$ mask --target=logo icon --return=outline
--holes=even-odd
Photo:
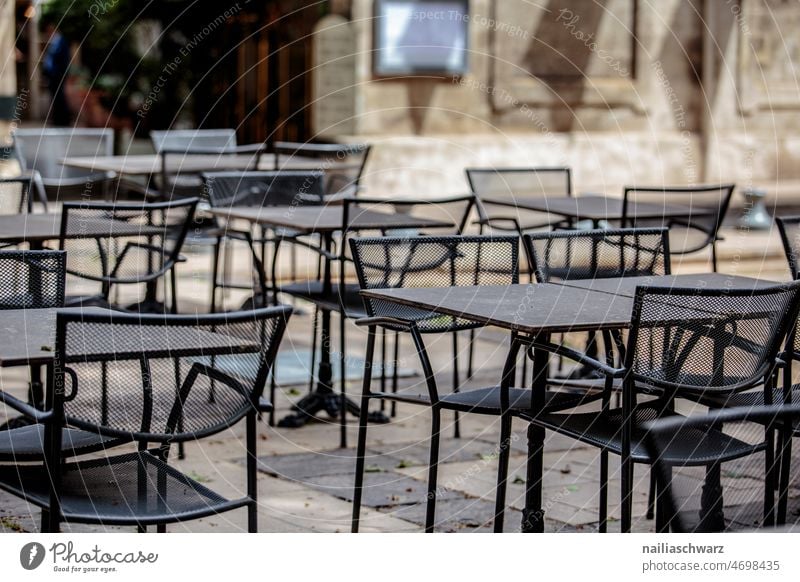
[[[45,557],[45,549],[42,544],[35,542],[30,542],[23,546],[20,552],[20,562],[23,568],[27,570],[33,570],[39,567],[42,563]]]

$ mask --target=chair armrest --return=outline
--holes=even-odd
[[[28,404],[5,392],[0,390],[0,402],[15,409],[25,415],[32,418],[38,422],[41,423],[48,421],[53,415],[52,411],[42,411]]]
[[[357,319],[355,322],[356,325],[361,327],[370,326],[383,326],[402,327],[410,330],[414,328],[416,324],[414,322],[392,317],[380,316],[370,317]]]
[[[614,368],[586,355],[583,353],[564,346],[547,342],[534,341],[531,346],[534,349],[539,349],[562,356],[599,371],[605,375],[612,378],[620,378],[624,376],[627,371],[625,368]]]

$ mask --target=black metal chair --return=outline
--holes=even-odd
[[[112,129],[68,128],[32,128],[30,129],[16,129],[13,133],[16,154],[23,170],[36,171],[41,175],[42,184],[49,199],[60,201],[69,196],[79,196],[83,200],[102,200],[106,198],[108,185],[117,178],[112,172],[97,172],[66,166],[60,163],[63,158],[79,156],[92,157],[105,157],[113,155],[114,133]]]
[[[319,170],[282,170],[276,171],[241,172],[215,172],[202,174],[205,193],[211,206],[215,208],[228,208],[236,206],[259,207],[318,205],[324,203],[324,173]],[[268,291],[274,298],[275,291],[267,281],[265,263],[267,244],[273,242],[276,235],[270,235],[262,228],[256,237],[249,231],[234,230],[227,227],[217,229],[212,276],[211,312],[217,312],[217,290],[226,288],[249,289],[254,285],[224,281],[220,279],[220,255],[225,239],[248,243],[255,265],[255,273],[258,278],[262,303],[266,305]],[[281,239],[297,239],[300,235],[287,229],[281,229],[278,235]],[[226,263],[230,264],[232,256],[225,256]],[[296,276],[293,267],[292,280]]]
[[[347,240],[353,236],[363,236],[364,232],[352,226],[360,212],[371,211],[422,215],[430,219],[440,218],[452,225],[444,230],[460,234],[466,226],[471,215],[475,200],[473,195],[435,199],[392,199],[357,197],[344,197],[339,200],[343,207],[340,239],[335,248],[328,249],[318,245],[302,243],[306,247],[319,254],[323,260],[336,264],[340,280],[327,291],[320,272],[317,279],[276,287],[278,291],[311,302],[316,308],[312,333],[312,356],[316,354],[319,310],[339,313],[339,328],[341,377],[340,381],[342,400],[345,401],[347,348],[345,319],[357,319],[367,316],[359,292],[359,285],[348,280],[353,260]],[[345,440],[346,412],[339,410],[341,424],[342,444]],[[403,235],[414,236],[431,233],[403,230]],[[278,236],[274,250],[276,258],[282,240]],[[397,368],[395,365],[392,380],[392,385],[397,385]],[[395,362],[398,358],[399,340],[395,338]],[[390,228],[379,232],[384,236],[397,232]],[[385,385],[387,381],[384,368],[380,381]],[[386,337],[384,333],[382,354],[386,354]],[[272,280],[277,282],[277,273],[273,271]],[[454,334],[454,354],[458,349]],[[312,358],[311,368],[315,369],[316,361]],[[441,233],[444,229],[438,228],[432,232]],[[298,239],[292,239],[293,244],[298,244]],[[273,258],[273,270],[277,261]],[[458,423],[456,423],[456,435],[458,435]]]
[[[735,186],[731,184],[719,185],[676,187],[625,187],[624,192],[621,227],[666,227],[670,231],[670,253],[681,255],[698,252],[708,247],[711,247],[713,271],[717,272],[718,264],[716,243],[721,240],[719,230],[725,218]],[[636,215],[636,203],[646,203],[650,205],[677,205],[686,207],[688,213],[684,216],[676,217],[667,216],[656,218]]]
[[[31,411],[45,428],[45,463],[26,465],[11,463],[0,466],[0,488],[42,508],[42,531],[57,532],[61,521],[136,526],[141,530],[155,524],[163,532],[166,525],[247,507],[249,532],[257,531],[257,453],[256,416],[272,406],[261,395],[292,308],[283,306],[247,312],[185,316],[122,314],[59,313],[57,317],[55,365],[46,410]],[[229,500],[167,464],[171,444],[206,438],[228,429],[242,420],[246,420],[246,456],[247,490],[245,497]],[[73,427],[98,435],[137,442],[139,450],[65,463],[59,454],[62,427]],[[206,395],[213,386],[215,399],[210,403]]]
[[[615,368],[566,347],[537,338],[532,342],[533,349],[563,355],[601,371],[606,378],[606,389],[609,393],[614,379],[623,381],[622,408],[611,409],[609,397],[604,397],[601,411],[569,414],[531,414],[531,421],[545,428],[621,456],[622,532],[630,531],[632,521],[633,463],[652,464],[653,460],[644,448],[642,425],[647,421],[674,414],[674,399],[711,394],[731,394],[762,386],[766,394],[772,392],[778,352],[790,326],[794,325],[800,298],[800,281],[770,288],[750,290],[638,287],[636,294],[623,366]],[[697,441],[693,435],[675,436],[674,454],[686,465],[707,466],[707,479],[712,483],[719,480],[719,465],[738,449],[725,440]],[[704,519],[710,525],[719,519],[719,513],[715,504],[709,504]],[[601,487],[607,487],[607,472],[602,471]],[[651,396],[651,400],[636,402],[639,394]],[[657,523],[658,530],[663,529],[664,523]]]
[[[261,143],[238,146],[235,129],[190,129],[188,130],[154,130],[150,132],[151,141],[156,152],[160,156],[161,166],[156,189],[162,199],[167,200],[177,197],[191,197],[200,196],[203,183],[197,172],[169,172],[169,160],[183,160],[196,156],[216,156],[222,158],[229,156],[250,156],[246,169],[257,170],[262,156],[266,151],[266,145]]]
[[[487,227],[500,231],[515,231],[521,236],[526,231],[548,227],[568,225],[564,220],[545,213],[519,208],[517,202],[533,198],[537,199],[547,196],[572,196],[572,180],[571,169],[566,167],[541,167],[537,168],[466,168],[467,181],[477,199],[478,223],[482,228]],[[506,200],[502,203],[484,201],[489,197]]]
[[[432,421],[426,521],[425,530],[430,533],[434,527],[441,410],[501,416],[500,454],[495,531],[502,531],[505,502],[505,483],[507,471],[512,417],[530,406],[531,391],[525,388],[512,388],[504,395],[499,386],[457,391],[440,396],[435,377],[435,370],[426,350],[423,335],[449,333],[478,328],[481,324],[385,302],[364,298],[366,317],[356,323],[369,328],[359,430],[352,530],[358,531],[363,483],[367,429],[367,412],[371,399],[394,401],[426,406],[431,409]],[[483,236],[444,236],[361,238],[350,239],[350,243],[361,288],[374,289],[409,287],[433,288],[460,285],[505,285],[518,283],[518,237],[514,236]],[[420,360],[425,379],[425,387],[397,392],[372,391],[372,366],[377,328],[410,333]],[[547,394],[547,410],[563,410],[589,402],[600,394],[552,391]]]
[[[23,176],[13,177],[0,177],[0,214],[7,215],[30,213],[34,211],[34,202],[40,202],[43,212],[47,212],[48,200],[43,186],[41,176],[34,171]]]
[[[65,293],[66,257],[63,251],[36,251],[15,250],[0,252],[0,271],[2,278],[0,285],[0,310],[20,309],[31,310],[63,307]],[[0,391],[0,402],[20,412],[25,416],[12,419],[4,425],[4,430],[0,430],[0,462],[13,461],[41,461],[43,457],[44,425],[30,422],[45,399],[40,366],[31,366],[29,395],[27,404],[4,391]],[[62,453],[67,456],[95,451],[112,445],[112,440],[75,429],[65,429],[62,440]]]
[[[67,297],[66,306],[83,305],[109,306],[112,302],[111,295],[112,286],[146,284],[147,294],[144,304],[139,304],[136,309],[154,307],[157,303],[155,295],[157,281],[168,275],[171,292],[171,311],[177,313],[177,289],[175,265],[182,260],[180,252],[193,218],[198,198],[188,198],[170,202],[148,203],[87,203],[83,202],[63,203],[59,243],[60,249],[67,251],[67,274],[76,278],[100,284],[100,292],[87,295]],[[93,221],[102,221],[108,224],[108,235],[101,238],[80,236],[82,224],[88,224]],[[129,229],[131,225],[142,227],[141,235],[119,237],[114,234],[116,222]]]
[[[679,533],[708,531],[698,514],[705,492],[701,475],[685,464],[685,456],[675,452],[675,447],[683,445],[682,440],[676,443],[676,435],[690,436],[698,443],[718,441],[723,457],[728,459],[722,484],[724,496],[718,503],[724,508],[726,531],[778,528],[782,531],[800,531],[800,509],[796,499],[792,500],[791,520],[780,519],[776,522],[764,517],[775,504],[775,490],[769,484],[770,475],[775,471],[766,450],[765,427],[770,427],[780,434],[779,446],[787,447],[792,438],[785,428],[800,425],[800,405],[786,405],[742,407],[689,417],[665,418],[645,424],[645,444],[659,483],[659,505],[663,513],[664,528]],[[791,478],[788,464],[781,472],[781,481],[778,490],[779,503],[787,504],[789,487],[798,488],[797,475]]]
[[[361,181],[371,149],[371,145],[360,143],[350,144],[328,143],[305,143],[278,141],[273,146],[275,157],[275,170],[291,169],[297,157],[306,158],[312,158],[319,161],[319,169],[325,172],[325,179],[324,190],[326,195],[336,194],[353,196],[358,195],[361,189]]]

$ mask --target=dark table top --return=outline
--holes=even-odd
[[[631,297],[635,296],[636,287],[641,286],[673,287],[678,288],[700,289],[713,288],[735,290],[742,290],[761,289],[779,285],[781,283],[762,279],[719,273],[700,273],[659,276],[648,276],[560,281],[555,284],[620,295]]]
[[[270,226],[289,228],[304,232],[328,233],[342,230],[342,206],[338,205],[320,206],[246,207],[212,208],[207,212],[226,219],[237,219]],[[400,213],[388,213],[361,209],[352,212],[349,228],[363,230],[381,229],[426,228],[446,228],[454,226],[452,222],[431,219]]]
[[[182,351],[205,356],[258,351],[259,346],[240,338],[199,330],[191,335],[191,346],[186,346],[187,338],[184,328],[157,326],[141,326],[134,335],[127,328],[125,335],[110,334],[101,341],[87,344],[87,355],[114,353],[121,357],[134,356],[146,351],[154,357],[159,354],[167,357],[182,356]],[[0,332],[4,338],[0,345],[0,367],[20,366],[34,364],[45,365],[53,360],[57,309],[21,309],[17,310],[0,310]],[[66,308],[61,311],[91,313],[110,313],[106,309],[92,307],[88,308]],[[95,353],[92,349],[103,350]]]
[[[631,297],[554,284],[483,286],[365,290],[361,291],[362,295],[443,314],[459,317],[487,325],[533,334],[549,332],[586,331],[627,327],[630,323],[633,301]]]
[[[722,274],[700,274],[656,277],[635,277],[602,279],[556,283],[524,285],[362,290],[362,295],[498,327],[530,334],[628,328],[631,319],[634,293],[637,286],[642,284],[690,287],[749,289],[771,286],[773,282]],[[709,313],[702,309],[681,309],[677,313],[682,318],[704,318]]]
[[[59,212],[45,214],[25,214],[0,216],[0,243],[41,242],[59,238],[62,216]],[[77,219],[70,222],[67,234],[73,238],[87,238],[139,236],[163,233],[163,228],[143,226],[122,221],[92,219],[90,220]]]
[[[548,213],[578,220],[617,220],[622,218],[623,206],[623,199],[590,194],[576,197],[558,196],[533,197],[527,198],[508,195],[497,195],[481,196],[483,203],[495,204]],[[693,217],[710,214],[710,210],[696,206],[691,207],[682,205],[635,202],[629,202],[628,209],[629,216],[634,216],[640,219],[670,217]]]
[[[154,175],[162,171],[162,157],[155,154],[137,155],[69,157],[60,160],[63,165],[89,170],[95,172],[113,172],[119,175],[136,176]],[[198,173],[217,170],[242,170],[253,169],[256,154],[182,154],[176,153],[166,155],[166,169],[168,173]],[[332,169],[353,166],[338,162],[332,163],[310,157],[290,156],[280,156],[277,163],[280,169],[317,169],[323,167]],[[274,170],[276,162],[274,154],[266,153],[259,158],[258,170]]]

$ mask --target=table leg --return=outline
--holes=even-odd
[[[320,360],[317,372],[317,385],[315,390],[298,401],[292,408],[295,414],[290,414],[279,421],[278,426],[286,428],[298,428],[304,426],[306,422],[314,418],[317,412],[324,411],[332,418],[339,418],[340,414],[345,414],[349,412],[355,416],[360,416],[360,407],[348,398],[343,399],[334,392],[331,356],[331,310],[321,309],[321,333]],[[333,292],[330,258],[326,257],[324,266],[323,281],[323,293],[328,296]],[[387,416],[379,411],[368,414],[368,421],[376,423],[386,423],[390,421]],[[329,254],[332,248],[332,235],[326,234],[323,238],[324,248]],[[346,372],[343,361],[340,373],[344,383]],[[342,435],[340,446],[344,447],[347,443]],[[342,403],[344,399],[344,410],[342,410]]]
[[[545,429],[532,422],[528,425],[527,436],[527,456],[526,479],[525,506],[523,512],[521,531],[525,533],[544,533],[545,513],[542,502],[543,457]],[[549,368],[549,354],[542,350],[534,350],[532,394],[530,414],[534,418],[544,406]],[[549,335],[539,337],[543,341],[549,341]]]

